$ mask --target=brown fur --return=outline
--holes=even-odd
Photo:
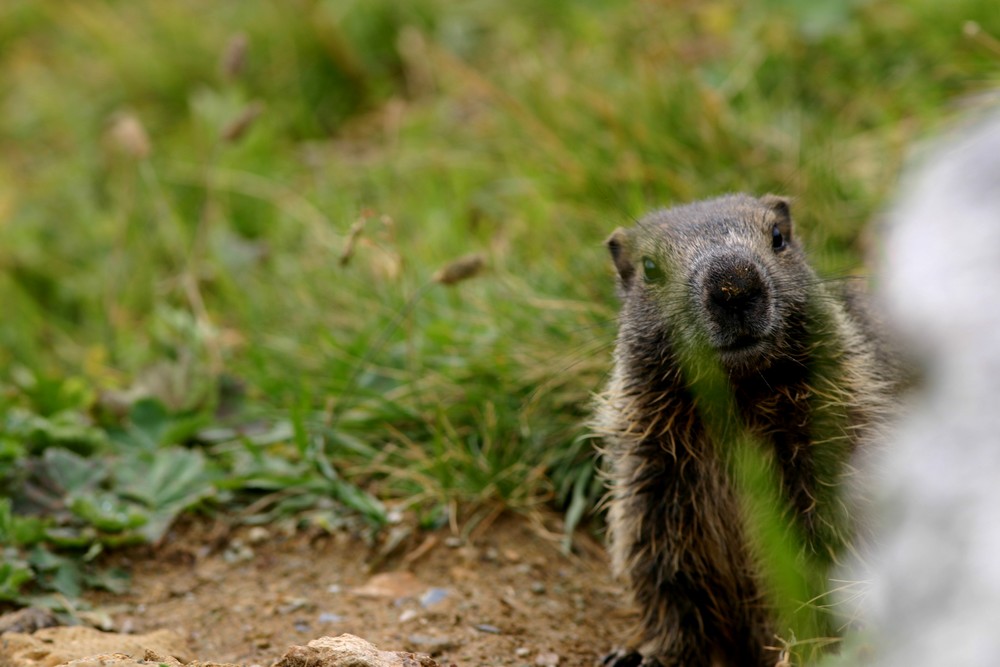
[[[889,404],[893,376],[869,319],[853,293],[817,279],[793,235],[787,199],[731,195],[651,214],[630,230],[617,230],[607,242],[617,269],[622,307],[613,374],[599,402],[593,424],[605,441],[610,486],[608,520],[611,562],[641,614],[634,637],[625,638],[625,648],[605,658],[606,665],[721,666],[765,666],[778,662],[771,616],[741,513],[741,503],[725,460],[736,433],[746,431],[766,444],[780,477],[792,520],[798,522],[811,554],[830,562],[846,547],[851,531],[837,488],[842,486],[851,453],[881,420]],[[735,413],[721,424],[708,420],[708,398],[695,389],[701,379],[714,373],[722,377]]]

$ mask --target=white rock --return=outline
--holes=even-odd
[[[918,361],[924,363],[924,381],[906,415],[894,429],[878,462],[879,475],[872,484],[877,520],[877,544],[869,558],[868,572],[855,570],[853,576],[871,581],[860,609],[873,631],[877,664],[886,667],[994,666],[1000,663],[1000,404],[1000,120],[999,116],[940,142],[924,156],[917,171],[909,177],[890,219],[880,293],[891,319]]]

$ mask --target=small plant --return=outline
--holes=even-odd
[[[158,399],[146,398],[135,401],[122,419],[98,426],[87,416],[94,407],[73,403],[55,406],[48,418],[35,413],[37,394],[25,394],[8,409],[4,441],[23,444],[4,470],[8,483],[0,500],[0,543],[4,550],[4,563],[0,571],[0,600],[65,609],[63,599],[76,599],[84,586],[121,590],[127,580],[121,573],[94,568],[93,561],[105,549],[127,544],[160,542],[175,519],[183,512],[250,499],[264,491],[284,492],[286,496],[268,516],[291,516],[327,501],[360,513],[377,525],[385,520],[380,503],[340,478],[305,425],[284,429],[280,423],[255,437],[233,429],[217,429],[201,434],[212,413],[204,411],[171,412]],[[64,425],[56,429],[53,419]]]

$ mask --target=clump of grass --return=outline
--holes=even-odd
[[[14,561],[23,564],[26,544],[57,544],[32,528],[36,509],[18,504],[25,480],[51,457],[83,470],[104,457],[126,456],[117,437],[147,410],[190,425],[141,450],[155,462],[182,462],[201,471],[161,518],[244,499],[276,516],[327,503],[351,507],[378,522],[383,509],[367,492],[437,518],[479,506],[527,509],[555,504],[575,525],[600,493],[583,421],[609,362],[615,311],[611,276],[600,242],[612,228],[654,206],[735,190],[791,193],[820,268],[837,275],[858,265],[866,225],[886,198],[906,146],[949,114],[952,100],[997,84],[997,56],[984,36],[1000,36],[1000,19],[991,1],[887,3],[673,3],[481,2],[461,6],[443,0],[267,3],[245,2],[209,9],[193,1],[57,5],[13,0],[0,9],[0,68],[8,84],[0,98],[0,300],[10,318],[0,330],[0,368],[20,367],[43,382],[31,388],[6,370],[0,460],[15,521],[28,521]],[[114,516],[40,511],[94,544],[111,544],[110,536],[155,538],[149,523],[162,499],[137,497],[114,476],[99,478],[87,492],[109,497]],[[432,283],[439,268],[475,252],[489,269],[451,287]],[[6,589],[20,595],[26,584],[23,566],[6,574]],[[85,398],[68,399],[69,383],[85,387]],[[53,500],[65,512],[72,492]],[[110,533],[101,522],[125,522]]]

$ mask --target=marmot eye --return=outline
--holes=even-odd
[[[772,248],[775,250],[780,250],[786,248],[785,240],[777,224],[772,227],[771,235],[772,237]]]
[[[654,260],[649,257],[644,257],[642,261],[645,281],[648,283],[653,283],[658,284],[664,281],[665,277],[663,272]]]

